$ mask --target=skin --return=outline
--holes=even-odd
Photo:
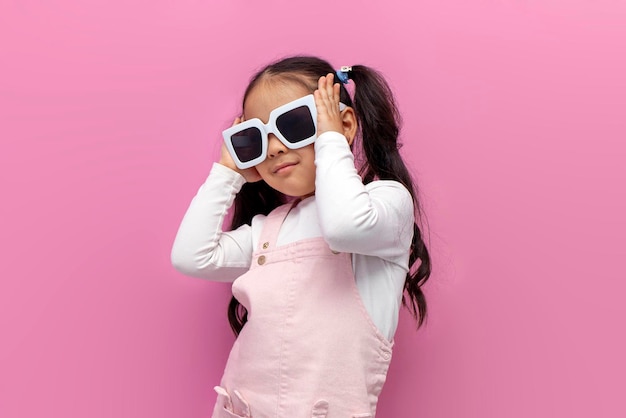
[[[313,144],[296,150],[289,149],[271,133],[268,138],[268,152],[266,160],[254,167],[243,170],[237,168],[224,144],[222,148],[219,163],[238,172],[249,182],[264,180],[268,185],[286,195],[303,198],[315,194],[315,156]],[[356,118],[353,109],[349,107],[339,112],[339,84],[333,84],[334,75],[330,73],[318,79],[318,87],[314,94],[317,111],[317,132],[318,138],[323,132],[334,131],[344,134],[349,144],[353,142],[357,128]],[[296,83],[283,85],[279,89],[271,82],[261,82],[251,90],[244,104],[243,115],[235,119],[233,126],[247,119],[258,118],[266,124],[273,109],[311,93],[301,85]]]

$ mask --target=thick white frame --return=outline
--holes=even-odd
[[[264,124],[260,119],[255,118],[242,122],[223,131],[222,133],[224,141],[229,152],[238,168],[243,169],[250,168],[260,163],[266,159],[268,146],[268,137],[270,133],[274,134],[288,149],[298,149],[304,147],[313,143],[317,137],[317,111],[313,93],[278,107],[270,112],[268,123]],[[315,133],[310,137],[296,143],[289,142],[278,130],[276,126],[276,121],[278,117],[287,112],[302,106],[308,107],[315,127]],[[262,148],[260,156],[247,162],[240,161],[235,151],[230,138],[234,133],[253,127],[258,129],[261,133]],[[347,107],[340,102],[340,112]]]
[[[266,159],[268,144],[268,134],[273,133],[288,149],[296,149],[301,148],[313,143],[316,139],[317,127],[317,110],[315,105],[314,96],[311,94],[281,106],[271,111],[267,125],[257,118],[249,119],[223,131],[223,137],[228,150],[238,168],[243,169],[252,167],[260,163]],[[276,127],[276,121],[279,116],[301,106],[305,106],[309,108],[316,132],[310,137],[296,143],[288,142]],[[240,161],[234,149],[230,139],[233,134],[246,129],[255,127],[261,132],[262,147],[261,156],[247,162]]]

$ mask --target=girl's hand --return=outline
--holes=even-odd
[[[238,168],[235,163],[226,146],[225,143],[222,143],[221,150],[221,154],[219,164],[223,165],[237,172],[243,176],[247,182],[256,182],[261,180],[261,177],[255,167],[248,168],[243,170]],[[234,122],[232,126],[234,126],[238,124],[242,121],[241,117],[237,117]]]
[[[314,93],[315,100],[317,111],[317,135],[319,136],[323,133],[329,131],[335,131],[343,134],[343,121],[341,113],[339,109],[340,86],[338,82],[333,84],[334,78],[334,74],[330,73],[321,77],[318,81],[318,88]]]

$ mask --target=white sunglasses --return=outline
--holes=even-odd
[[[247,120],[223,131],[223,137],[228,150],[238,168],[243,169],[253,167],[266,159],[268,146],[268,134],[274,134],[288,149],[298,149],[313,143],[316,139],[317,125],[317,111],[314,96],[310,94],[281,106],[271,111],[268,123],[264,124],[259,118]],[[340,102],[340,112],[347,107]]]

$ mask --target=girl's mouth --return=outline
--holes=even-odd
[[[290,162],[288,163],[282,163],[276,166],[273,171],[274,174],[283,174],[291,171],[292,169],[298,163]]]

